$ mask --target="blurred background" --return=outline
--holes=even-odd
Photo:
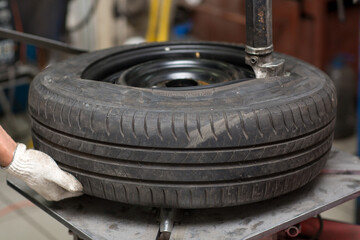
[[[211,0],[98,0],[0,0],[0,26],[65,42],[77,47],[91,51],[124,44],[168,40],[203,40],[245,43],[245,0],[233,0],[229,1]],[[327,72],[334,81],[339,91],[338,127],[336,134],[337,140],[354,136],[356,127],[356,104],[359,57],[359,5],[352,0],[273,0],[273,34],[275,50],[304,60]],[[27,85],[38,71],[47,66],[70,56],[57,51],[39,48],[3,38],[0,42],[0,81],[2,88],[0,110],[1,117],[26,112]],[[12,121],[0,122],[5,125],[15,125],[13,135],[17,138],[23,138],[25,129],[19,127],[19,123]]]
[[[200,40],[221,41],[245,44],[245,0],[88,0],[0,0],[0,27],[33,34],[68,43],[73,46],[91,51],[126,44],[134,44],[144,42],[176,40]],[[353,0],[273,0],[273,33],[275,50],[298,58],[310,63],[328,73],[337,87],[339,104],[335,137],[335,146],[348,152],[356,154],[358,150],[357,129],[360,129],[358,92],[359,66],[360,6]],[[72,56],[58,51],[45,49],[7,39],[0,39],[0,123],[16,141],[23,142],[31,147],[31,138],[30,125],[26,111],[29,85],[33,77],[44,68]],[[0,186],[0,230],[9,235],[3,239],[28,239],[32,236],[36,239],[72,239],[65,228],[8,188],[5,183],[5,175]],[[325,214],[325,216],[347,222],[355,223],[357,218],[355,202],[350,202]],[[18,231],[14,230],[14,224],[21,222],[25,227]]]

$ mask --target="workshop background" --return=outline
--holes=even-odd
[[[0,0],[0,26],[65,42],[77,47],[93,51],[123,44],[163,40],[206,40],[245,43],[245,7],[244,0],[184,0],[172,1],[172,5],[167,9],[161,9],[169,12],[169,17],[165,14],[160,14],[161,22],[169,31],[156,36],[151,31],[150,0]],[[316,66],[329,74],[337,86],[339,102],[335,138],[335,146],[350,153],[355,153],[359,150],[356,130],[360,123],[356,124],[356,113],[360,112],[356,107],[359,72],[359,54],[360,6],[352,0],[273,0],[273,29],[275,50],[299,58]],[[60,52],[47,50],[5,39],[1,39],[0,47],[0,123],[16,141],[32,145],[29,119],[27,115],[27,100],[29,84],[34,76],[43,68],[70,56]],[[7,186],[5,172],[0,171],[0,229],[2,239],[73,239],[66,228]],[[356,202],[350,201],[321,215],[328,218],[349,223],[357,223]]]

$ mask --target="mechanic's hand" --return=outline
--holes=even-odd
[[[82,195],[83,188],[80,182],[72,175],[61,170],[53,159],[45,153],[35,150],[26,150],[26,146],[23,144],[18,144],[14,154],[13,160],[9,166],[6,169],[8,173],[17,177],[24,181],[28,186],[37,192],[47,200],[52,201],[58,201],[63,199]]]

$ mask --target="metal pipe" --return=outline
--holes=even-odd
[[[169,232],[169,234],[172,230],[174,225],[175,212],[175,209],[160,208],[160,232]]]
[[[251,66],[257,78],[263,78],[283,75],[284,71],[284,59],[280,59],[273,56],[272,18],[272,0],[246,0],[246,46],[245,50],[246,54],[245,61],[249,66]]]
[[[40,47],[57,50],[68,53],[73,54],[79,54],[88,52],[87,50],[76,48],[62,42],[53,40],[46,38],[30,34],[20,32],[3,28],[0,27],[0,37],[3,38],[7,38],[26,43],[27,44],[31,44]]]
[[[246,0],[246,53],[253,55],[265,55],[269,54],[273,52],[272,22],[272,0]]]

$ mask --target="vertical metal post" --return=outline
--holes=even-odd
[[[272,27],[272,0],[246,0],[246,46],[245,50],[246,54],[246,63],[252,67],[257,78],[262,78],[282,75],[284,71],[284,60],[275,58],[272,55],[273,50]]]
[[[273,49],[272,24],[272,0],[246,0],[246,48],[246,53],[254,55],[266,55],[272,53]]]
[[[161,208],[160,211],[160,232],[169,232],[169,234],[172,230],[174,225],[175,211],[177,210],[173,209]]]

